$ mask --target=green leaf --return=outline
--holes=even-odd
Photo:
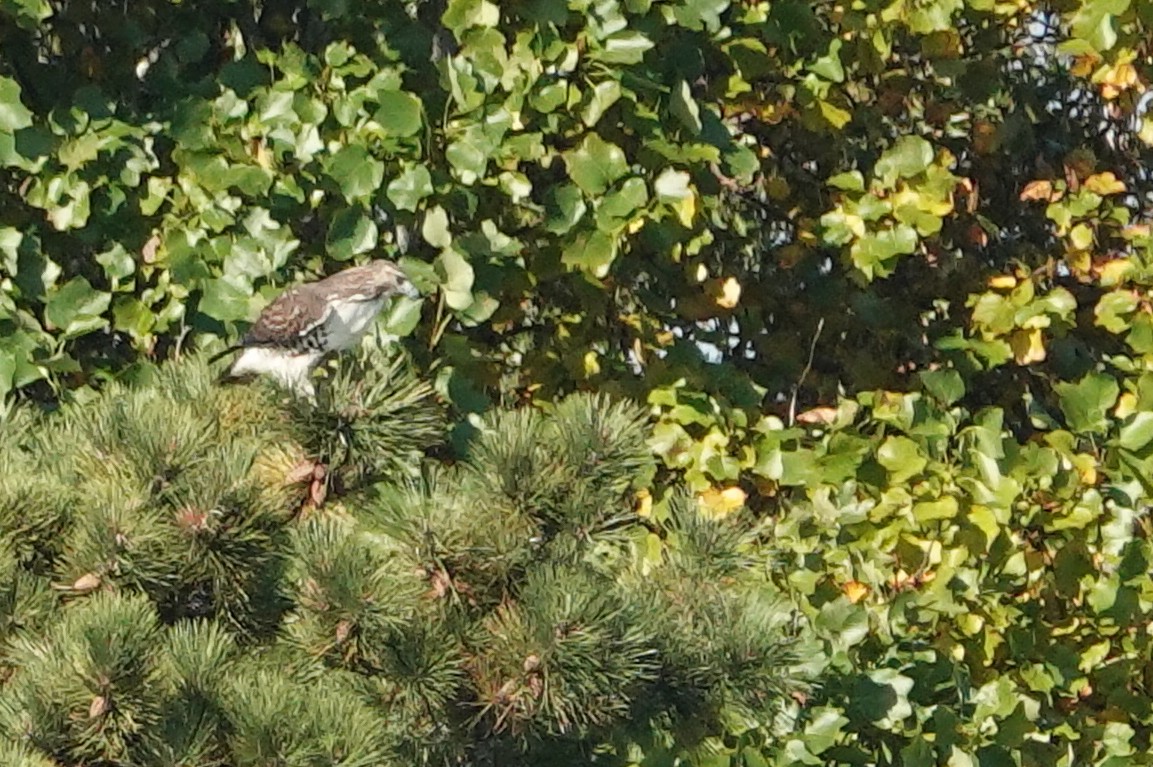
[[[45,310],[45,320],[49,325],[62,331],[65,338],[75,337],[103,327],[107,324],[101,315],[108,309],[111,301],[111,294],[96,290],[85,277],[75,277],[50,293]]]
[[[472,126],[460,138],[452,142],[446,150],[445,155],[449,162],[457,171],[462,181],[468,186],[484,175],[487,169],[489,154],[489,147],[481,129],[477,126]]]
[[[433,193],[431,176],[426,166],[419,164],[408,166],[395,178],[388,184],[386,193],[391,202],[400,210],[416,211],[420,202]]]
[[[198,306],[198,311],[223,322],[229,322],[245,320],[249,318],[249,302],[251,295],[250,291],[236,285],[224,278],[217,278],[206,281],[202,288],[202,296]]]
[[[928,141],[918,136],[903,136],[884,152],[876,165],[874,172],[887,186],[891,186],[900,178],[910,178],[923,172],[932,164],[934,157],[933,147]]]
[[[0,131],[12,133],[32,125],[32,113],[21,102],[21,87],[15,80],[5,77],[0,77]]]
[[[579,188],[572,184],[565,184],[551,187],[548,192],[548,206],[549,216],[545,224],[547,231],[554,234],[563,234],[571,230],[583,217],[587,209],[584,198]]]
[[[913,713],[908,697],[914,686],[914,680],[892,668],[882,668],[870,672],[859,680],[851,695],[853,706],[868,721],[885,724],[895,724]]]
[[[581,113],[582,122],[589,127],[594,126],[605,112],[622,96],[621,84],[615,80],[609,80],[597,84],[588,94],[588,101]]]
[[[702,132],[703,126],[700,115],[700,109],[692,95],[691,89],[688,83],[682,80],[679,84],[673,87],[670,105],[670,111],[694,136]]]
[[[426,242],[437,248],[448,248],[452,243],[453,239],[449,227],[448,213],[439,205],[433,207],[427,211],[422,226],[422,234]]]
[[[905,224],[900,224],[895,227],[884,229],[878,232],[870,232],[852,244],[850,252],[854,265],[870,278],[887,276],[895,269],[893,262],[896,256],[911,254],[916,250],[918,239],[915,230]]]
[[[628,166],[624,152],[617,145],[606,142],[595,133],[587,135],[578,148],[565,154],[569,176],[587,195],[602,195],[609,186],[628,172]]]
[[[607,63],[622,64],[628,65],[640,63],[644,58],[645,53],[654,47],[654,42],[642,33],[637,31],[621,31],[613,34],[603,40],[600,49],[592,52],[591,57]]]
[[[374,116],[375,121],[381,125],[389,134],[397,136],[410,136],[419,132],[422,126],[421,103],[417,97],[407,92],[385,91],[378,95],[379,107]]]
[[[921,472],[927,464],[927,459],[923,456],[917,443],[907,437],[899,436],[891,436],[886,439],[877,452],[877,460],[890,474],[890,481],[894,484],[902,483]]]
[[[446,304],[451,308],[459,311],[467,309],[473,303],[472,289],[475,277],[473,268],[462,254],[450,248],[443,251],[437,258],[435,264],[441,287],[445,297]]]
[[[1141,450],[1153,441],[1153,412],[1137,412],[1129,422],[1121,428],[1118,438],[1118,444],[1123,448],[1135,452]]]
[[[596,213],[598,228],[606,232],[614,232],[625,226],[632,214],[646,204],[648,200],[648,191],[643,179],[633,177],[624,181],[619,188],[604,197]]]
[[[367,201],[382,184],[384,169],[383,163],[373,158],[362,145],[350,145],[341,148],[332,156],[326,166],[326,172],[338,185],[347,202],[351,203]]]
[[[1076,383],[1059,382],[1054,385],[1054,389],[1058,395],[1060,407],[1071,430],[1077,432],[1106,432],[1109,427],[1108,411],[1115,403],[1119,394],[1119,386],[1115,379],[1103,373],[1090,373]]]
[[[831,42],[827,54],[814,62],[808,69],[829,81],[840,83],[844,81],[845,75],[839,54],[843,43],[840,39],[834,38]]]
[[[393,300],[385,317],[384,328],[387,333],[399,337],[408,337],[418,326],[421,319],[423,304],[421,300],[402,296]]]
[[[1098,53],[1103,53],[1113,48],[1117,41],[1117,33],[1113,26],[1115,18],[1126,12],[1131,4],[1131,0],[1083,0],[1072,17],[1071,28],[1073,37],[1087,41]]]
[[[955,370],[949,369],[930,371],[923,371],[919,373],[920,380],[927,391],[944,405],[948,406],[961,399],[966,393],[964,381],[960,374]]]
[[[450,0],[447,8],[442,17],[442,22],[446,28],[459,34],[472,27],[492,27],[497,25],[500,20],[499,7],[488,0]]]
[[[371,251],[376,246],[378,239],[378,227],[366,212],[356,206],[339,210],[333,217],[328,229],[325,243],[327,252],[335,259],[345,261],[358,254]]]
[[[606,276],[610,266],[616,255],[616,241],[614,237],[601,231],[578,234],[575,240],[566,246],[562,255],[562,261],[565,265],[586,271],[599,278]]]
[[[826,183],[831,187],[848,191],[864,192],[865,188],[864,179],[860,171],[854,170],[834,175],[828,179]]]
[[[15,354],[0,348],[0,402],[2,402],[4,397],[13,387],[15,374],[17,367]]]

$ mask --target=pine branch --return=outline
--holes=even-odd
[[[540,533],[536,521],[497,499],[486,498],[486,488],[477,485],[465,472],[430,470],[423,478],[400,485],[381,488],[364,519],[366,530],[378,535],[392,554],[403,559],[406,568],[419,573],[425,580],[429,596],[438,602],[460,608],[492,608],[506,597],[514,579],[538,555],[532,541]]]
[[[488,635],[471,664],[474,682],[480,696],[483,717],[494,732],[509,732],[526,741],[546,736],[585,736],[626,716],[634,698],[654,675],[656,659],[640,622],[614,595],[613,585],[585,569],[543,566],[530,572],[517,602],[502,606],[484,622]]]
[[[296,588],[297,614],[289,629],[289,638],[307,654],[335,667],[376,674],[387,666],[392,640],[410,624],[421,593],[420,583],[414,573],[402,569],[397,561],[386,557],[348,523],[332,519],[313,519],[294,533],[295,554],[291,576]]]
[[[402,356],[395,354],[390,358],[379,350],[362,360],[341,359],[328,386],[322,387],[318,403],[313,404],[296,397],[285,403],[298,440],[313,455],[333,470],[343,470],[349,483],[355,484],[374,479],[413,476],[425,451],[443,441],[446,429],[444,412],[431,385],[417,376]]]
[[[157,652],[160,627],[152,604],[142,596],[123,597],[99,593],[67,611],[42,640],[20,640],[13,647],[15,674],[0,694],[0,730],[10,737],[20,737],[46,754],[80,763],[133,762],[142,738],[158,720],[161,703],[157,674]]]

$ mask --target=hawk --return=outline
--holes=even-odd
[[[377,259],[363,265],[348,268],[321,280],[302,284],[285,291],[263,310],[254,324],[239,343],[212,357],[210,363],[232,352],[241,352],[227,371],[227,378],[266,374],[295,393],[312,399],[316,396],[310,375],[326,353],[354,348],[371,327],[386,302],[396,294],[416,298],[420,294],[397,265],[388,260]]]

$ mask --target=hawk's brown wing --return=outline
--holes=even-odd
[[[331,312],[334,301],[373,300],[381,294],[366,277],[366,268],[362,266],[349,268],[316,282],[303,284],[285,291],[265,308],[243,339],[241,346],[291,346],[325,322]]]

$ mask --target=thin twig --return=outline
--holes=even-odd
[[[815,354],[816,347],[824,326],[824,319],[823,317],[818,320],[816,329],[810,344],[809,355],[805,366],[798,380],[793,389],[790,401],[789,412],[789,424],[790,428],[794,424],[797,399],[799,391],[811,369]]]

